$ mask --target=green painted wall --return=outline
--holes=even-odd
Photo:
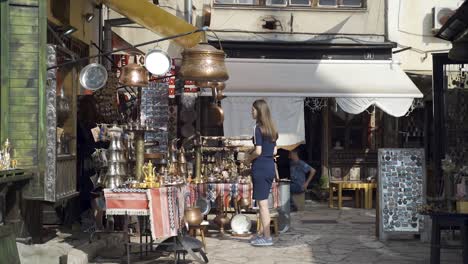
[[[46,50],[47,22],[46,9],[47,1],[31,0],[10,0],[0,1],[2,18],[1,29],[1,70],[2,74],[0,98],[1,102],[0,137],[3,142],[6,138],[10,139],[15,150],[13,155],[18,161],[18,167],[30,169],[37,173],[34,179],[27,188],[27,197],[42,199],[44,186],[42,177],[45,165],[45,104]]]

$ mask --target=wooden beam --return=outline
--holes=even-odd
[[[114,0],[101,0],[102,3],[124,16],[141,25],[155,33],[160,34],[167,37],[184,33],[196,30],[197,28],[178,17],[153,4],[146,0],[134,0],[130,1]],[[202,39],[203,33],[201,32],[174,39],[174,42],[185,48],[189,48],[198,44]]]
[[[9,28],[8,24],[9,20],[9,6],[8,1],[0,1],[0,44],[0,65],[1,63],[0,72],[0,143],[5,141],[8,137],[9,111],[9,88],[10,90],[9,76]]]

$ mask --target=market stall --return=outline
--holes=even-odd
[[[250,235],[250,219],[243,215],[248,212],[256,213],[257,204],[252,199],[252,185],[250,177],[250,164],[244,164],[245,154],[250,148],[236,142],[244,140],[251,141],[251,138],[211,137],[200,135],[200,106],[198,98],[205,89],[211,90],[210,116],[213,122],[223,124],[224,114],[220,106],[228,75],[224,62],[225,53],[205,43],[192,43],[204,29],[188,28],[186,32],[134,46],[112,47],[111,38],[106,38],[103,51],[98,47],[100,54],[64,62],[50,63],[48,70],[53,74],[55,69],[87,60],[91,61],[79,72],[79,81],[82,87],[92,93],[87,104],[83,104],[78,112],[82,114],[89,103],[95,114],[90,120],[79,119],[93,125],[84,127],[79,121],[80,133],[88,134],[87,141],[81,141],[80,148],[95,148],[91,156],[92,164],[83,163],[93,168],[97,175],[90,177],[93,187],[92,194],[97,226],[88,228],[92,232],[97,228],[101,233],[104,226],[99,223],[107,222],[107,229],[122,229],[126,234],[125,241],[128,247],[133,245],[128,236],[130,219],[136,219],[139,224],[149,222],[150,244],[159,239],[175,237],[182,242],[188,229],[200,227],[209,214],[215,214],[213,221],[220,234],[224,234],[232,218],[231,228],[236,235]],[[137,47],[171,39],[183,38],[191,35],[182,44],[188,46],[183,52],[181,61],[176,62],[165,52],[156,48],[145,54],[134,53]],[[278,184],[274,182],[270,196],[270,207],[278,207],[280,198]],[[105,33],[107,37],[112,25],[128,24],[128,19],[106,20]],[[144,230],[139,230],[140,237],[146,235]],[[113,1],[108,1],[110,6],[114,6]],[[53,75],[50,84],[55,84]],[[140,21],[146,25],[149,21]]]

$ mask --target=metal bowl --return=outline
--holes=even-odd
[[[104,87],[106,83],[108,78],[108,74],[106,69],[103,65],[96,63],[92,63],[83,68],[80,73],[80,83],[83,87],[84,88],[90,90],[95,91]]]
[[[249,232],[251,227],[251,222],[250,218],[246,215],[242,214],[238,214],[234,216],[231,221],[231,228],[234,234],[245,234]]]
[[[210,212],[211,208],[211,204],[209,200],[208,199],[203,197],[199,197],[196,202],[196,207],[200,208],[201,213],[202,215],[206,215]]]

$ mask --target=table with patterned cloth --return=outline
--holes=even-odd
[[[211,202],[214,207],[217,196],[222,196],[224,201],[226,200],[227,196],[236,197],[248,198],[252,206],[253,204],[252,193],[253,189],[251,184],[229,183],[202,183],[200,184],[191,184],[188,186],[189,190],[189,204],[195,204],[198,198],[202,197],[206,198],[211,201]],[[279,192],[278,183],[274,182],[272,185],[271,195],[272,201],[271,207],[276,208],[279,206]]]
[[[187,190],[185,185],[176,186],[148,189],[105,189],[104,194],[106,205],[106,215],[126,215],[149,216],[150,219],[151,231],[153,239],[172,237],[178,235],[178,232],[183,225],[182,222],[185,207],[184,198]]]

